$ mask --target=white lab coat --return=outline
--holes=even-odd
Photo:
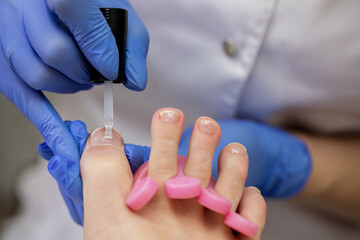
[[[184,111],[187,125],[191,125],[199,116],[206,115],[218,119],[238,117],[247,118],[282,126],[294,124],[317,131],[331,133],[360,131],[360,1],[350,0],[305,0],[301,1],[279,0],[154,0],[150,1],[132,0],[133,5],[149,30],[151,42],[148,58],[149,82],[145,92],[135,93],[120,87],[115,88],[115,125],[123,134],[126,142],[141,144],[150,144],[150,126],[151,116],[156,109],[166,106],[176,107]],[[28,239],[65,239],[58,231],[70,232],[68,239],[75,239],[81,236],[81,228],[74,227],[57,192],[54,182],[50,180],[43,162],[27,178],[36,179],[44,186],[37,191],[48,191],[53,194],[25,194],[24,203],[32,202],[9,229],[5,239],[15,239],[25,233]],[[270,203],[268,226],[264,234],[264,239],[359,239],[359,229],[347,227],[329,220],[320,219],[317,215],[282,203]],[[91,91],[65,97],[57,95],[52,97],[57,108],[65,119],[81,119],[86,122],[90,130],[102,125],[102,87],[97,87]],[[228,55],[223,48],[224,41],[228,42],[233,51]],[[41,217],[27,209],[36,208],[42,209]],[[38,205],[34,199],[47,199],[47,204]],[[29,180],[21,183],[30,185],[25,189],[34,188]],[[48,226],[46,230],[42,225],[45,221]],[[51,205],[60,204],[62,208]]]

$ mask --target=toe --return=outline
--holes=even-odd
[[[126,197],[130,191],[132,184],[132,173],[124,151],[124,146],[122,136],[115,130],[113,130],[113,138],[108,139],[104,138],[104,127],[94,131],[89,137],[83,154],[80,161],[80,168],[83,185],[84,207],[84,227],[92,226],[92,230],[97,228],[93,226],[101,226],[103,222],[114,218],[124,212],[126,208],[125,201]]]
[[[154,179],[161,186],[169,179],[175,176],[177,171],[177,161],[178,147],[181,136],[183,130],[184,122],[184,117],[183,113],[179,110],[172,108],[164,108],[159,110],[153,115],[151,129],[151,150],[149,160],[148,176]]]
[[[258,226],[258,230],[256,236],[253,240],[260,240],[262,232],[264,228],[266,220],[267,208],[266,203],[260,192],[257,188],[253,187],[247,187],[244,191],[238,210],[238,213],[242,216],[246,218],[254,223]],[[249,240],[251,239],[245,236],[241,236],[240,239],[243,240]]]
[[[210,118],[206,117],[200,117],[196,122],[194,126],[191,138],[189,145],[189,150],[188,159],[184,171],[187,176],[194,177],[200,179],[203,188],[207,187],[210,180],[211,175],[212,161],[215,150],[219,142],[221,135],[221,131],[220,127],[216,121]]]
[[[232,206],[231,210],[235,211],[240,201],[243,192],[248,170],[248,157],[247,152],[245,147],[238,143],[231,143],[224,148],[221,152],[219,156],[219,177],[217,182],[215,186],[215,190],[220,194],[232,202]]]

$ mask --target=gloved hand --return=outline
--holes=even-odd
[[[149,41],[148,33],[143,23],[126,0],[76,0],[1,0],[0,5],[0,41],[2,48],[1,57],[5,61],[0,65],[0,69],[7,68],[17,74],[18,79],[36,90],[42,90],[60,93],[70,93],[90,88],[89,67],[88,61],[108,79],[116,79],[119,61],[115,39],[104,17],[99,9],[101,7],[114,7],[128,9],[128,34],[126,54],[126,72],[127,82],[125,86],[133,90],[143,90],[146,85],[146,58]],[[12,82],[11,77],[2,74],[1,84],[8,85]]]
[[[263,196],[268,197],[280,198],[293,196],[300,192],[306,183],[310,174],[312,167],[312,163],[310,155],[306,146],[303,142],[294,136],[286,132],[279,129],[251,121],[232,119],[218,122],[221,127],[222,135],[220,142],[215,152],[213,162],[213,175],[217,180],[218,174],[218,166],[217,159],[221,150],[228,144],[232,142],[236,142],[240,143],[246,147],[249,158],[249,168],[246,186],[255,186],[261,190]],[[179,155],[187,155],[189,141],[191,136],[192,128],[189,128],[184,131],[179,146]]]
[[[60,155],[54,155],[54,153],[44,141],[43,143],[38,146],[38,152],[43,158],[49,161],[48,166],[48,170],[57,182],[61,193],[69,210],[71,215],[75,222],[82,225],[84,219],[83,196],[82,180],[80,175],[79,158],[70,158]],[[65,125],[69,130],[76,145],[78,151],[81,155],[85,147],[88,134],[86,126],[82,121],[65,121]],[[125,144],[125,151],[126,155],[129,160],[132,171],[135,172],[137,168],[139,168],[144,161],[144,157],[149,156],[151,148],[129,144]]]
[[[125,86],[133,90],[143,90],[146,85],[146,61],[149,39],[145,26],[126,0],[110,0],[104,1],[82,0],[0,0],[0,92],[6,96],[37,128],[54,154],[59,158],[66,159],[66,163],[70,169],[73,163],[79,161],[80,157],[78,145],[59,115],[40,90],[62,93],[70,93],[91,88],[89,81],[88,61],[100,72],[109,79],[115,79],[117,75],[118,58],[115,40],[102,14],[98,7],[116,7],[128,9],[128,31],[126,55],[126,69],[127,82]]]

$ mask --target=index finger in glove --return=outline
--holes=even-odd
[[[31,88],[20,79],[16,75],[9,66],[5,59],[3,52],[0,50],[0,64],[2,73],[0,76],[0,91],[32,122],[42,135],[48,145],[56,155],[68,156],[69,158],[78,160],[80,158],[78,150],[71,134],[59,115],[48,100],[41,91],[38,91]]]

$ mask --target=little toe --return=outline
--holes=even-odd
[[[264,228],[266,220],[267,208],[266,203],[258,188],[252,187],[246,187],[245,189],[237,211],[240,215],[246,219],[252,221],[256,226],[256,228],[252,235],[255,235],[255,237],[252,236],[252,238],[248,236],[242,235],[240,237],[241,240],[260,240],[262,232]]]
[[[240,201],[244,187],[247,176],[248,170],[248,155],[245,147],[238,143],[231,143],[222,150],[220,154],[218,163],[219,167],[219,175],[218,180],[214,188],[219,194],[228,199],[232,202],[231,210],[235,211]]]

